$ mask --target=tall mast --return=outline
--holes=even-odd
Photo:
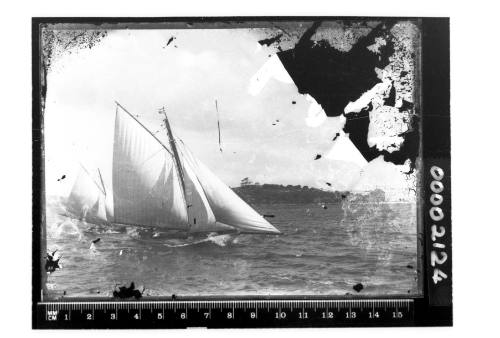
[[[175,166],[180,180],[184,198],[184,200],[186,204],[186,211],[188,208],[188,206],[186,198],[186,191],[184,179],[184,175],[177,148],[175,141],[168,119],[166,112],[164,107],[162,107],[159,112],[164,114],[165,120],[164,118],[167,133],[169,140],[170,145],[175,161]]]
[[[99,168],[97,168],[100,180],[102,186],[103,192],[105,196],[107,195],[106,190],[102,176],[100,171]]]
[[[127,110],[121,105],[116,101],[115,102],[117,106],[117,113],[118,111],[118,106],[134,120],[148,133],[166,150],[169,154],[173,156],[173,155],[163,143],[156,137],[154,133],[153,133],[146,127],[131,113]]]
[[[96,186],[99,190],[100,191],[104,194],[105,194],[104,185],[100,186],[89,172],[81,162],[80,161],[80,166],[85,172],[92,181]],[[101,181],[102,183],[102,179],[101,177]],[[100,171],[99,174],[100,176]]]

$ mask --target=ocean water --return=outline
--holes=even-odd
[[[143,296],[253,295],[344,295],[348,294],[380,296],[389,295],[416,295],[420,293],[418,289],[416,204],[412,203],[359,203],[345,201],[341,204],[332,204],[323,209],[319,204],[293,204],[253,205],[260,213],[276,215],[267,219],[281,231],[282,235],[211,235],[203,238],[176,240],[158,236],[150,229],[127,226],[101,226],[79,221],[60,215],[61,207],[52,201],[47,207],[47,251],[57,250],[62,267],[47,276],[48,298],[67,297],[110,297],[115,285],[128,285],[133,281],[138,289],[145,289]],[[352,288],[359,282],[365,287],[358,293]],[[100,242],[91,244],[98,237]]]

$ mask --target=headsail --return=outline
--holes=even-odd
[[[67,206],[68,212],[83,220],[91,220],[93,219],[105,222],[109,220],[109,216],[106,211],[106,197],[104,191],[104,187],[97,182],[83,165],[80,165],[80,169],[67,201]]]
[[[190,153],[184,145],[175,141],[166,119],[167,130],[170,141],[170,147],[166,146],[134,117],[117,103],[113,157],[113,191],[114,219],[116,223],[132,224],[170,229],[181,229],[192,233],[205,232],[235,231],[253,233],[280,233],[273,226],[241,199]]]
[[[100,194],[97,201],[96,202],[92,208],[89,213],[90,219],[95,218],[96,218],[101,221],[109,221],[112,219],[109,219],[106,210],[106,205],[105,196],[102,194]]]
[[[113,192],[114,218],[117,223],[141,225],[170,229],[188,229],[188,219],[186,206],[178,175],[171,152],[162,143],[131,115],[117,105],[115,124],[115,130],[113,154]]]
[[[234,227],[217,222],[214,214],[201,185],[189,160],[183,156],[182,159],[183,165],[183,169],[185,173],[186,199],[187,204],[190,228],[190,232],[208,232],[235,231]]]
[[[180,143],[181,152],[187,163],[192,166],[215,217],[216,223],[221,226],[230,226],[236,228],[239,232],[254,233],[281,233],[277,229],[266,220],[245,202],[206,167],[203,163],[196,159],[183,143]]]

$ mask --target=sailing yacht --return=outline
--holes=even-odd
[[[79,172],[66,202],[66,213],[63,215],[83,221],[99,224],[109,223],[107,221],[113,218],[113,210],[111,200],[107,194],[100,170],[97,169],[99,180],[80,162]]]
[[[277,234],[281,232],[245,202],[194,156],[181,139],[174,137],[165,110],[161,111],[165,117],[165,124],[169,142],[167,146],[161,141],[135,117],[116,101],[112,172],[112,192],[107,192],[101,179],[102,189],[94,189],[97,185],[88,178],[77,179],[73,190],[79,192],[70,194],[69,203],[85,210],[85,217],[92,216],[113,224],[134,225],[153,228],[159,231],[173,231],[187,234],[220,233],[240,233]],[[110,202],[112,195],[112,208],[107,208]]]

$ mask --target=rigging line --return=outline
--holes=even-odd
[[[107,194],[104,182],[99,168],[97,168],[99,176],[102,186],[105,197]]]
[[[89,177],[99,190],[100,191],[104,194],[105,194],[105,193],[98,183],[95,181],[93,177],[89,172],[83,165],[80,161],[79,163],[81,167],[86,173]]]
[[[203,193],[208,204],[208,206],[212,212],[213,214],[213,208],[209,201],[208,196],[201,182],[196,173],[196,171],[198,168],[198,164],[196,163],[196,159],[192,153],[180,138],[178,138],[182,146],[177,148],[183,156],[183,158],[186,163],[187,164],[191,166],[191,170],[193,171],[193,176],[195,177],[191,177],[190,176],[191,180],[196,180],[198,183]],[[215,213],[214,215],[214,220],[215,218]]]
[[[186,211],[187,225],[187,229],[183,229],[183,231],[189,231],[191,227],[191,225],[189,222],[189,211],[188,202],[186,198],[186,194],[184,182],[183,177],[181,178],[180,174],[182,173],[181,170],[177,170],[178,175],[180,176],[175,179],[175,174],[176,170],[175,169],[177,166],[174,158],[174,161],[172,169],[172,181],[177,183],[178,186],[181,191],[181,195],[184,202],[185,209]],[[165,160],[165,166],[166,164],[166,158]]]
[[[192,153],[182,140],[182,139],[178,138],[179,142],[180,140],[181,147],[178,147],[178,148],[188,164],[191,165],[192,169],[194,172],[194,178],[190,178],[195,180],[197,181],[206,200],[206,202],[214,218],[214,225],[217,221],[217,219],[213,210],[214,208],[209,199],[208,196],[207,192],[203,186],[202,182],[201,181],[196,173],[196,169],[197,170],[199,171],[198,164],[196,161],[196,159]]]
[[[174,156],[173,154],[160,140],[146,127],[135,117],[120,104],[116,101],[115,102],[117,105],[119,107],[125,112],[133,119],[143,128],[161,145],[162,145],[165,150],[172,156]]]
[[[164,120],[167,133],[172,150],[173,154],[174,162],[175,167],[176,167],[179,178],[178,180],[181,186],[182,192],[182,196],[185,203],[186,210],[186,214],[188,218],[188,229],[192,226],[189,222],[189,215],[188,204],[186,198],[186,188],[184,178],[184,174],[182,164],[180,160],[174,135],[173,135],[164,106],[160,110],[163,114],[165,118]]]
[[[182,140],[183,139],[178,138],[182,146],[183,147],[179,147],[180,152],[194,165],[192,168],[196,170],[198,167],[197,159],[196,158],[189,148]],[[200,186],[207,200],[208,205],[212,211],[215,220],[217,223],[217,217],[213,211],[213,206],[210,202],[207,192],[204,187],[197,175],[194,175]],[[258,231],[252,232],[254,231],[245,231],[244,229],[234,225],[226,224],[232,227],[237,231],[241,233],[258,233]],[[252,206],[248,205],[253,211],[257,213],[257,212]],[[227,188],[231,190],[223,181],[222,183],[227,186]],[[185,153],[189,153],[188,157]],[[272,225],[269,221],[268,223]]]
[[[215,104],[217,116],[218,134],[219,147],[221,154],[223,151],[221,145],[221,139],[220,122],[219,113],[218,109],[218,105],[217,100],[215,100]]]
[[[229,141],[225,141],[225,144],[241,144],[241,142],[235,141],[233,142]],[[176,136],[174,136],[177,141],[182,142],[183,142],[182,139]]]

